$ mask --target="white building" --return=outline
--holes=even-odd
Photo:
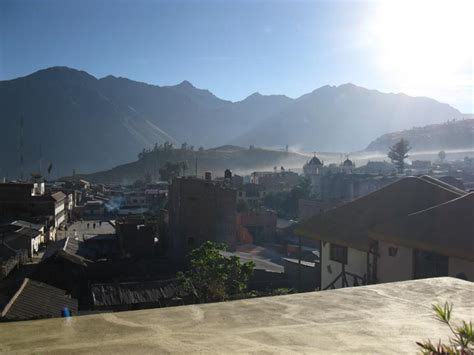
[[[474,193],[470,193],[453,200],[410,215],[396,223],[387,224],[376,227],[370,234],[370,238],[377,241],[379,254],[377,274],[378,282],[389,282],[440,276],[440,274],[474,281]]]
[[[451,268],[436,268],[429,276],[457,276],[461,272],[455,270],[466,269],[465,258],[458,262],[460,254],[449,247],[451,238],[467,238],[467,235],[440,235],[436,237],[443,242],[429,239],[434,238],[429,229],[437,224],[425,221],[426,229],[420,229],[420,234],[426,241],[423,248],[419,245],[400,241],[397,251],[382,238],[388,234],[380,232],[376,238],[372,233],[383,225],[399,223],[409,216],[464,196],[457,188],[449,189],[432,181],[414,177],[407,177],[370,194],[331,210],[329,210],[300,223],[297,233],[307,238],[321,240],[320,258],[321,262],[321,289],[336,288],[399,280],[406,280],[424,276],[420,268],[429,268],[424,261],[426,255],[434,249],[447,255],[452,264]],[[411,258],[418,261],[417,273],[413,271],[415,266],[406,262]],[[398,233],[395,238],[388,233],[391,243],[402,239]],[[474,250],[472,240],[466,239],[465,243],[470,244],[473,256]],[[394,252],[402,260],[393,259]],[[416,223],[416,219],[410,219],[411,223]],[[438,244],[447,248],[434,247]],[[465,272],[469,279],[471,272]],[[451,224],[446,224],[448,231]]]

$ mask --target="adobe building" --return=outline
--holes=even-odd
[[[127,216],[116,221],[116,232],[119,242],[120,248],[123,254],[135,257],[153,257],[157,252],[157,248],[159,240],[159,234],[158,219],[146,218],[138,216]]]
[[[184,256],[188,252],[208,240],[220,243],[225,243],[230,249],[236,244],[236,189],[224,186],[216,181],[212,181],[210,173],[206,173],[206,179],[201,179],[189,177],[174,178],[169,191],[169,211],[170,241],[172,253],[178,256]]]
[[[289,191],[293,188],[298,185],[299,177],[296,172],[289,171],[285,171],[283,166],[280,171],[273,171],[269,172],[265,171],[259,172],[253,172],[250,177],[250,181],[251,183],[260,185],[268,192]]]
[[[67,214],[66,211],[66,195],[60,191],[50,194],[44,194],[44,183],[0,183],[0,215],[2,218],[19,219],[25,219],[29,220],[41,217],[47,217],[48,222],[46,227],[49,231],[48,236],[48,240],[54,240],[57,228],[66,221]]]
[[[269,210],[261,210],[257,211],[253,211],[237,214],[237,227],[238,239],[242,244],[251,243],[260,244],[264,242],[274,242],[276,236],[277,216],[276,212]]]

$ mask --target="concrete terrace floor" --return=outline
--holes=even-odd
[[[230,353],[242,352],[277,353],[414,353],[418,351],[415,342],[429,338],[436,342],[439,338],[446,340],[449,333],[447,328],[435,320],[430,308],[433,303],[443,303],[447,300],[454,303],[454,320],[474,318],[474,283],[451,278],[436,278],[309,293],[200,305],[183,306],[171,308],[91,315],[66,319],[62,318],[0,324],[0,350],[5,352],[46,353]]]
[[[77,221],[70,225],[67,232],[62,231],[58,233],[62,234],[60,235],[66,234],[70,237],[77,237],[81,240],[86,239],[99,235],[111,235],[116,233],[114,227],[107,221],[102,221],[101,225],[99,225],[99,220],[92,220]],[[94,229],[93,227],[94,222],[96,226]],[[89,228],[86,227],[89,223]]]

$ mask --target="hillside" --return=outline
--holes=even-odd
[[[474,119],[467,119],[445,122],[447,123],[429,125],[421,127],[417,127],[407,130],[385,134],[370,143],[366,149],[368,151],[387,151],[389,147],[403,138],[409,141],[414,151],[429,151],[433,150],[437,151],[441,150],[474,149]]]
[[[415,98],[400,94],[385,94],[348,84],[337,87],[325,86],[297,99],[291,99],[282,95],[262,95],[256,92],[240,102],[231,102],[219,98],[207,90],[199,89],[186,81],[174,86],[158,86],[110,76],[99,79],[83,71],[62,67],[52,67],[15,80],[0,81],[0,114],[3,128],[0,132],[0,176],[16,177],[20,175],[20,148],[23,144],[24,175],[40,170],[40,160],[44,174],[48,164],[53,163],[52,177],[72,174],[73,168],[77,172],[86,173],[107,169],[134,160],[141,150],[168,141],[178,145],[186,141],[189,145],[209,147],[230,144],[239,146],[276,147],[294,146],[307,151],[349,151],[362,149],[367,142],[386,132],[404,129],[411,126],[442,122],[460,116],[459,112],[450,106],[425,98]]]
[[[418,97],[412,97],[402,94],[387,94],[349,84],[337,86],[325,86],[299,98],[274,115],[266,119],[235,140],[235,144],[246,145],[253,144],[261,146],[281,146],[285,144],[298,147],[307,151],[315,150],[320,151],[354,151],[362,149],[368,142],[385,133],[402,130],[412,126],[443,122],[461,116],[459,111],[449,106],[428,98]]]
[[[104,183],[131,183],[148,175],[155,180],[160,180],[159,169],[167,162],[187,162],[186,175],[195,175],[197,166],[197,172],[200,177],[208,170],[215,176],[223,176],[225,169],[230,168],[235,173],[241,174],[263,169],[272,170],[274,166],[290,168],[301,168],[309,157],[295,153],[262,149],[249,149],[232,146],[224,146],[205,150],[198,151],[188,149],[154,150],[141,154],[138,160],[131,163],[120,165],[112,169],[91,174],[76,175],[76,178],[83,178],[91,182]]]

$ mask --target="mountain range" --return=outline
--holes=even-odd
[[[84,173],[105,169],[134,160],[141,150],[168,141],[176,145],[186,142],[190,145],[210,147],[226,144],[263,147],[289,147],[309,151],[350,151],[363,149],[368,143],[382,134],[415,126],[461,118],[462,114],[453,107],[428,98],[412,97],[402,94],[387,94],[349,84],[338,86],[325,86],[295,99],[280,95],[263,95],[255,93],[241,101],[233,102],[219,98],[207,90],[199,89],[186,81],[174,86],[158,86],[111,76],[98,79],[86,72],[64,67],[52,67],[20,78],[0,82],[0,115],[3,128],[0,132],[0,176],[19,176],[21,168],[20,160],[23,155],[23,169],[25,174],[42,169],[43,174],[48,164],[54,165],[52,175],[70,175],[73,169]]]

